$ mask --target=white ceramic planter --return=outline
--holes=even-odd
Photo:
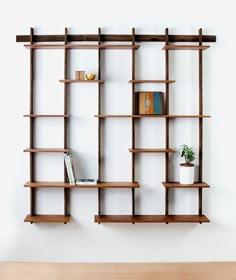
[[[180,184],[193,184],[194,182],[194,165],[192,164],[187,165],[183,164],[180,164]]]

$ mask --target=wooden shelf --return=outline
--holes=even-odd
[[[133,158],[131,166],[131,176],[133,181],[138,177],[136,168],[135,154],[144,153],[165,153],[165,174],[163,177],[168,181],[171,175],[168,171],[171,162],[168,153],[174,153],[175,149],[155,148],[133,148],[140,145],[135,145],[136,141],[135,133],[137,121],[142,123],[144,117],[146,122],[149,118],[162,119],[156,123],[164,127],[165,133],[164,137],[166,143],[165,147],[169,147],[171,123],[171,119],[191,119],[198,123],[199,145],[199,151],[203,151],[203,118],[210,118],[210,115],[203,115],[203,87],[202,83],[203,75],[203,51],[209,48],[208,42],[216,42],[216,37],[211,35],[207,36],[202,34],[202,29],[198,29],[198,35],[170,35],[167,27],[162,35],[140,34],[135,34],[134,27],[131,34],[102,34],[100,27],[97,34],[69,34],[67,27],[63,35],[35,35],[32,27],[29,35],[16,37],[18,42],[25,42],[25,48],[30,49],[30,77],[34,76],[34,70],[37,62],[32,54],[37,50],[61,50],[64,57],[64,71],[65,75],[58,79],[60,83],[64,83],[64,109],[63,114],[35,114],[34,109],[37,95],[35,91],[36,84],[34,80],[30,79],[30,107],[28,112],[32,113],[24,116],[29,118],[44,117],[56,117],[63,118],[64,124],[63,136],[64,140],[62,147],[68,147],[67,143],[69,123],[65,118],[69,118],[70,105],[69,92],[70,83],[97,84],[94,88],[98,95],[97,106],[97,112],[98,124],[97,135],[100,140],[102,131],[104,119],[109,118],[120,118],[132,123],[132,148],[128,149],[132,154]],[[100,95],[103,91],[101,87],[105,80],[100,80],[102,75],[97,75],[95,80],[83,80],[69,79],[67,72],[70,70],[68,52],[76,50],[93,50],[98,53],[97,60],[97,72],[102,74],[103,71],[99,55],[102,50],[124,50],[131,51],[133,55],[131,56],[132,75],[126,80],[133,85],[129,88],[132,92],[132,103],[128,114],[101,114],[101,112],[109,112],[101,109]],[[199,182],[192,184],[184,185],[177,182],[162,182],[165,188],[164,215],[95,215],[95,223],[205,223],[210,222],[208,218],[202,214],[203,199],[202,198],[203,188],[208,188],[211,186],[202,181],[202,165],[203,157],[199,156]],[[176,82],[170,79],[168,52],[170,50],[193,50],[197,51],[198,57],[198,101],[196,114],[186,115],[169,114],[171,110],[169,105],[171,102],[170,97],[169,84]],[[64,189],[64,210],[63,215],[28,215],[25,219],[26,222],[57,222],[66,223],[70,221],[70,193],[69,189],[82,188],[92,188],[97,189],[98,198],[97,205],[98,209],[97,214],[105,214],[104,199],[100,189],[104,189],[102,192],[106,192],[106,188],[119,188],[124,189],[131,188],[131,209],[130,214],[136,213],[136,193],[135,189],[140,187],[139,182],[101,182],[94,184],[86,184],[72,185],[68,182],[55,182],[37,181],[35,182],[26,182],[24,186],[30,188],[30,213],[37,213],[36,194],[38,193],[37,188],[59,188]],[[136,79],[136,59],[134,52],[141,47],[133,42],[163,42],[163,50],[165,50],[164,75],[158,76],[165,79]],[[135,86],[135,84],[151,84],[156,87],[162,85],[165,89],[165,96],[164,105],[166,114],[134,114],[139,111],[134,110],[137,104]],[[198,189],[198,211],[194,212],[198,215],[170,215],[169,189],[176,189],[183,188],[194,189]],[[36,122],[31,119],[30,126],[30,148],[25,149],[24,152],[37,153],[65,153],[71,150],[68,148],[35,148],[34,141],[36,130]],[[97,153],[98,157],[98,180],[101,181],[100,175],[104,173],[103,156],[100,152],[104,147],[103,141],[98,141]],[[30,179],[35,178],[36,174],[36,170],[34,162],[31,157],[30,164]]]
[[[173,83],[176,81],[174,80],[129,80],[129,83]]]
[[[132,34],[106,34],[100,33],[103,42],[132,42]],[[135,34],[135,38],[136,42],[165,42],[167,37],[163,34]],[[90,42],[99,42],[99,34],[68,34],[68,41],[73,42],[83,41]],[[53,34],[49,35],[34,35],[34,42],[64,42],[65,38],[65,34]],[[169,42],[194,42],[199,43],[199,35],[193,34],[195,35],[176,35],[168,34]],[[16,42],[22,42],[26,43],[31,41],[31,35],[16,35]],[[216,42],[216,35],[202,35],[202,42]]]
[[[208,218],[204,215],[201,216],[197,215],[167,215],[169,216],[163,215],[134,215],[136,216],[128,215],[96,215],[95,218],[95,222],[98,223],[201,223],[210,222]]]
[[[211,46],[206,45],[208,46],[204,46],[190,45],[166,45],[161,49],[164,50],[205,50],[209,48]]]
[[[60,117],[64,118],[68,118],[71,116],[67,114],[61,115],[59,115],[55,114],[57,115],[49,114],[27,114],[23,116],[26,117],[32,118],[43,117],[53,117],[51,118],[57,117],[55,118],[59,117],[60,119]]]
[[[135,183],[129,182],[100,182],[96,184],[90,184],[92,185],[87,184],[81,185],[70,185],[69,183],[61,182],[50,182],[41,181],[37,182],[26,182],[24,186],[25,187],[36,188],[40,188],[44,187],[49,188],[139,188],[140,186],[138,182],[133,182]]]
[[[209,188],[210,186],[206,183],[204,182],[200,182],[202,183],[197,182],[193,184],[181,184],[178,182],[162,182],[163,186],[166,188]]]
[[[148,149],[150,148],[143,149],[139,148],[137,149],[129,149],[130,152],[135,153],[168,153],[175,152],[175,150],[171,149]]]
[[[127,50],[132,49],[136,50],[139,49],[140,45],[138,45],[112,44],[111,45],[105,44],[98,45],[92,44],[66,44],[68,45],[62,44],[25,44],[24,46],[28,49],[96,49],[94,50],[103,49],[110,49]]]
[[[54,153],[61,152],[66,153],[70,151],[70,149],[56,148],[28,148],[23,151],[25,152],[29,152],[36,153],[47,152]]]
[[[59,82],[66,83],[103,83],[106,81],[102,80],[59,80]]]
[[[45,222],[55,223],[56,222],[62,223],[66,223],[70,222],[70,216],[60,215],[27,215],[25,219],[24,218],[24,222],[38,223]]]
[[[171,119],[178,118],[210,118],[210,116],[208,115],[152,115],[146,114],[148,115],[95,115],[95,117],[102,118],[167,118]]]

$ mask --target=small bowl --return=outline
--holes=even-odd
[[[94,80],[96,76],[95,74],[86,74],[86,79],[89,80]]]

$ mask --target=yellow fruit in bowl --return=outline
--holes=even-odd
[[[86,79],[89,80],[94,80],[96,76],[95,74],[86,74]]]

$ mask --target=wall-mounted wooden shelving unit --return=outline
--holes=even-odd
[[[209,187],[208,183],[203,182],[202,174],[203,142],[203,120],[211,116],[203,114],[203,64],[202,51],[207,49],[211,46],[202,44],[216,42],[216,36],[212,35],[202,35],[202,29],[199,29],[198,35],[171,35],[167,28],[164,34],[159,35],[155,34],[135,34],[134,27],[131,34],[102,34],[100,27],[97,34],[69,34],[66,27],[63,35],[35,35],[32,27],[29,35],[16,35],[16,42],[29,43],[24,45],[30,52],[30,104],[29,113],[23,116],[29,118],[30,126],[30,140],[29,147],[23,151],[30,153],[30,171],[29,182],[26,182],[24,186],[30,189],[30,214],[25,218],[25,222],[37,223],[46,222],[51,222],[68,223],[70,220],[70,189],[75,188],[96,188],[98,191],[98,212],[95,218],[95,223],[203,223],[210,221],[203,213],[202,200],[202,190]],[[98,101],[98,108],[95,116],[98,122],[98,183],[95,185],[69,185],[65,167],[64,169],[64,182],[59,182],[35,181],[35,158],[38,153],[65,153],[70,151],[69,144],[67,140],[68,128],[70,117],[68,106],[69,95],[68,95],[70,83],[93,83],[97,84]],[[132,74],[127,81],[132,85],[132,113],[129,115],[105,115],[101,110],[101,85],[106,82],[101,79],[101,52],[108,50],[130,50],[132,55]],[[101,145],[102,147],[101,122],[106,118],[130,118],[132,121],[131,127],[132,133],[132,146],[127,152],[131,152],[132,160],[131,174],[132,180],[129,182],[102,182],[101,177]],[[169,125],[171,120],[179,118],[193,118],[198,120],[199,124],[199,163],[198,182],[191,185],[182,185],[178,182],[169,182],[169,154],[176,151],[169,146]],[[174,115],[169,113],[169,85],[177,81],[169,78],[169,51],[176,50],[193,50],[198,52],[199,76],[199,95],[198,114],[190,115]],[[60,49],[64,51],[64,78],[58,81],[64,84],[64,111],[60,114],[35,114],[35,94],[34,90],[35,84],[35,78],[34,69],[36,65],[34,51],[48,49],[55,50]],[[165,213],[157,215],[136,215],[135,192],[140,186],[136,179],[135,162],[136,154],[140,153],[164,153],[165,157],[165,182],[161,182],[165,190]],[[163,50],[165,51],[165,72],[164,79],[136,79],[135,70],[136,59],[135,53],[140,47],[143,42],[164,42]],[[158,84],[164,84],[165,88],[165,114],[161,115],[138,115],[135,111],[135,86],[142,83],[151,83],[156,84],[158,90]],[[69,67],[68,54],[71,49],[86,50],[95,50],[98,54],[98,71],[97,80],[77,80],[69,79],[68,75]],[[35,148],[35,118],[64,118],[64,144],[63,148]],[[165,147],[145,148],[137,148],[135,141],[135,131],[136,123],[142,118],[161,118],[165,120]],[[195,215],[169,215],[169,189],[180,189],[181,188],[198,189],[198,213]],[[104,215],[102,204],[102,192],[108,188],[131,189],[131,198],[132,210],[130,215]],[[41,215],[36,212],[36,188],[64,188],[64,213],[59,215]]]

